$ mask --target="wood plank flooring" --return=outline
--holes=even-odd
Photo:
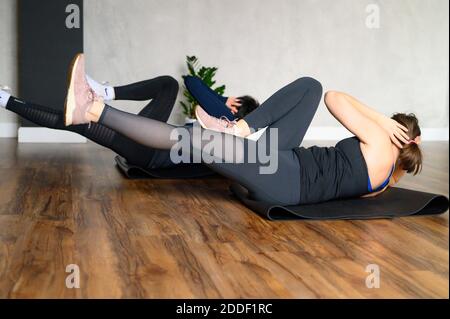
[[[174,181],[170,180],[131,181],[123,178],[114,165],[112,152],[95,145],[61,145],[17,144],[14,139],[0,139],[0,298],[426,298],[449,298],[449,249],[448,216],[405,218],[393,220],[302,222],[267,222],[251,212],[228,194],[228,181],[220,179]],[[420,177],[406,177],[399,186],[449,195],[449,173],[448,143],[425,143],[425,166]],[[369,263],[379,265],[381,273],[380,289],[366,288],[366,267]],[[80,289],[66,288],[66,265],[77,264],[80,270]]]

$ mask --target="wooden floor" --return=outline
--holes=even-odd
[[[162,180],[130,181],[122,177],[113,165],[113,153],[94,145],[17,145],[15,140],[0,139],[0,298],[141,298],[398,298],[449,298],[449,255],[448,214],[436,217],[403,218],[394,220],[305,222],[269,222],[258,217],[230,196],[227,190],[228,182],[220,179],[178,181]],[[407,177],[399,186],[448,195],[449,162],[448,143],[425,143],[425,167],[420,177]],[[379,265],[381,273],[380,289],[366,288],[366,267],[369,263]],[[71,263],[80,267],[80,289],[66,289],[66,267]]]

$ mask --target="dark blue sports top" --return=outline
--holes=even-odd
[[[367,165],[361,151],[359,138],[355,137],[351,137],[338,142],[334,147],[321,147],[315,146],[308,148],[301,147],[294,149],[297,155],[300,163],[300,204],[309,204],[322,202],[335,199],[358,197],[372,192]],[[387,185],[389,178],[377,190],[381,189]]]
[[[184,76],[184,82],[187,89],[191,94],[195,98],[199,104],[208,114],[217,118],[220,118],[224,116],[231,121],[235,120],[236,118],[234,115],[226,105],[227,100],[228,98],[218,94],[204,83],[200,78],[192,76]]]

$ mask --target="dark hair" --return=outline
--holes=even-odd
[[[406,144],[402,143],[404,147],[400,151],[399,157],[397,161],[397,165],[401,165],[402,169],[407,171],[407,173],[413,173],[413,175],[417,175],[422,169],[422,158],[423,160],[422,152],[420,148],[416,143]],[[414,140],[416,137],[421,136],[421,131],[417,117],[414,114],[396,113],[391,118],[407,128],[408,130],[407,134],[410,140]]]
[[[238,109],[238,113],[234,115],[238,118],[242,118],[256,109],[260,105],[258,101],[252,97],[247,95],[247,96],[238,97],[239,101],[240,101],[241,105]]]

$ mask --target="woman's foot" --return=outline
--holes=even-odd
[[[200,124],[203,128],[225,133],[238,136],[244,138],[248,136],[252,133],[246,121],[242,119],[238,121],[229,121],[226,117],[216,118],[208,114],[204,109],[199,106],[197,106],[195,111],[196,117]]]
[[[225,117],[217,118],[210,115],[201,107],[197,106],[195,110],[195,114],[197,119],[199,123],[203,128],[215,131],[224,133],[243,137],[241,130],[238,126],[236,121],[230,121]]]
[[[88,75],[86,73],[86,79],[90,87],[95,91],[97,95],[102,97],[104,101],[111,101],[115,99],[115,92],[114,87],[110,86],[105,83],[100,83],[95,80]]]
[[[85,63],[83,54],[78,54],[72,62],[69,72],[69,84],[65,107],[65,125],[67,126],[71,125],[86,124],[92,122],[98,122],[105,105],[103,102],[103,98],[97,95],[87,82],[85,71]]]

